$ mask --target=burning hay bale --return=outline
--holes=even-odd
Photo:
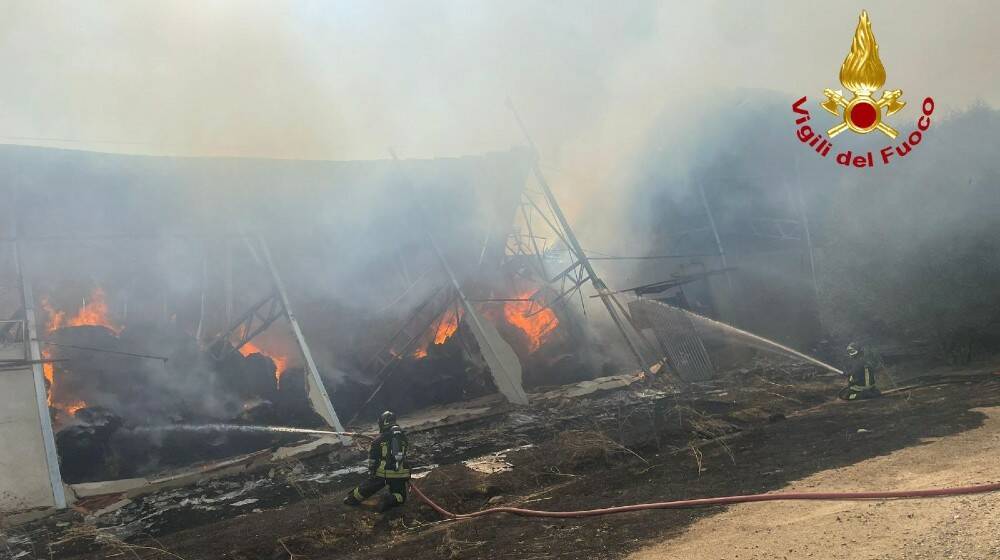
[[[302,369],[290,371],[280,387],[277,383],[278,364],[259,352],[247,356],[234,352],[222,363],[216,363],[192,336],[171,325],[138,324],[116,331],[101,324],[59,327],[48,333],[47,356],[65,361],[44,364],[50,404],[54,416],[63,477],[70,483],[132,477],[176,466],[249,452],[290,441],[291,437],[257,433],[216,433],[210,434],[170,433],[170,426],[177,424],[233,423],[316,427],[323,423],[306,402]],[[143,359],[139,354],[166,355],[167,361]]]

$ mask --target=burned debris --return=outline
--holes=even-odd
[[[528,404],[527,393],[628,369],[627,361],[601,350],[607,345],[590,329],[571,300],[583,283],[596,277],[578,246],[566,271],[551,278],[551,266],[525,250],[511,226],[517,211],[525,217],[555,202],[523,199],[521,189],[529,170],[526,154],[520,151],[452,161],[396,163],[397,171],[380,165],[324,164],[308,168],[272,161],[246,177],[255,184],[296,176],[299,194],[265,207],[255,195],[235,200],[216,188],[209,197],[235,206],[228,223],[218,223],[213,213],[179,207],[187,192],[218,175],[220,168],[191,163],[165,174],[151,159],[120,156],[113,167],[98,166],[91,155],[12,150],[5,156],[37,162],[59,161],[64,172],[95,179],[88,204],[104,205],[100,215],[88,213],[77,200],[33,205],[34,192],[18,191],[15,265],[25,296],[15,303],[11,327],[35,333],[19,338],[22,372],[41,377],[54,437],[50,459],[59,461],[52,477],[72,485],[138,478],[290,444],[302,434],[245,430],[192,433],[188,426],[277,426],[342,430],[387,407],[407,414],[431,406],[502,395],[514,404]],[[403,176],[436,220],[423,226],[406,223],[413,203],[392,194]],[[153,187],[146,199],[123,198],[116,177],[126,169],[149,178]],[[365,219],[343,210],[339,200],[364,193]],[[286,231],[279,216],[311,216],[306,228]],[[319,187],[330,180],[350,187],[330,198]],[[99,217],[110,211],[129,218],[113,227]],[[562,216],[552,238],[573,239]],[[38,225],[56,214],[63,220],[45,231]],[[47,185],[48,178],[27,173],[24,181]],[[635,345],[643,336],[634,329],[625,339]],[[654,352],[646,352],[641,368],[655,363]],[[628,317],[623,308],[608,303],[616,316]],[[340,220],[329,221],[320,210],[324,207]],[[528,223],[530,245],[539,247]],[[183,225],[187,232],[167,233]]]
[[[702,324],[691,322],[685,299],[676,308],[642,298],[626,304],[601,280],[530,154],[518,151],[452,161],[298,166],[282,162],[263,163],[244,179],[259,186],[296,177],[293,194],[267,205],[258,194],[236,199],[218,188],[206,196],[233,207],[225,224],[212,214],[178,207],[179,192],[196,188],[222,171],[207,162],[162,174],[147,161],[122,156],[117,166],[154,178],[149,200],[117,199],[118,187],[96,189],[92,194],[131,218],[145,213],[160,221],[150,224],[135,222],[114,228],[86,213],[63,211],[65,232],[80,232],[77,239],[37,231],[42,214],[28,212],[17,221],[17,268],[24,292],[19,312],[23,328],[34,329],[39,359],[31,373],[42,376],[52,422],[59,477],[77,497],[120,484],[133,493],[193,472],[259,467],[261,457],[311,456],[322,448],[350,445],[343,432],[362,428],[373,415],[386,408],[417,419],[449,404],[467,412],[445,416],[448,422],[472,422],[521,407],[583,398],[592,391],[617,390],[639,381],[675,384],[670,391],[648,393],[659,399],[689,384],[708,382],[734,362],[726,342],[712,339]],[[734,269],[722,267],[631,291],[684,298],[684,286],[715,281]],[[59,155],[74,174],[104,176],[84,154]],[[590,321],[581,288],[593,284],[606,316]],[[363,218],[342,204],[345,198],[366,207]],[[408,220],[415,205],[434,220]],[[522,189],[529,175],[542,191],[531,193]],[[436,461],[463,451],[438,449]],[[345,186],[331,194],[322,187],[329,181]],[[54,156],[41,150],[27,155],[42,161]],[[183,224],[188,231],[167,234]]]

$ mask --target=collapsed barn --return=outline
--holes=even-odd
[[[498,393],[513,403],[527,403],[526,391],[656,364],[660,351],[638,331],[627,310],[605,289],[600,292],[616,329],[584,321],[573,303],[585,281],[603,286],[586,261],[554,200],[524,193],[533,160],[526,150],[430,161],[332,162],[175,159],[12,147],[0,150],[0,165],[15,179],[9,191],[9,227],[3,233],[3,285],[21,287],[3,292],[6,382],[20,384],[10,398],[23,398],[33,391],[50,418],[36,419],[55,442],[41,440],[8,473],[47,463],[51,492],[45,500],[43,468],[34,489],[3,504],[7,511],[60,503],[59,484],[126,479],[287,443],[297,434],[244,431],[197,432],[178,428],[223,424],[343,429],[389,406],[401,412]],[[12,445],[25,433],[3,434]]]

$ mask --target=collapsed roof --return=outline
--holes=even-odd
[[[530,164],[530,153],[520,149],[469,157],[414,161],[345,162],[149,157],[11,146],[0,148],[0,167],[11,179],[4,194],[11,218],[0,239],[19,239],[24,274],[33,285],[40,332],[68,362],[45,366],[50,405],[53,383],[81,402],[63,402],[62,412],[71,414],[97,403],[127,418],[174,422],[173,417],[152,418],[152,412],[177,410],[178,418],[225,418],[193,403],[225,385],[247,377],[241,365],[225,376],[223,366],[206,368],[191,341],[208,342],[231,327],[236,316],[276,290],[273,280],[262,266],[255,238],[265,239],[286,287],[291,308],[312,346],[326,386],[337,386],[347,377],[362,375],[363,365],[407,315],[446,285],[446,277],[427,240],[432,233],[461,284],[502,285],[500,263]],[[149,372],[132,362],[105,363],[64,346],[84,339],[115,348],[167,356],[181,352],[189,358]],[[98,295],[104,319],[96,322],[63,322],[111,330],[56,334],[61,318],[92,311]],[[0,313],[13,316],[21,305],[14,290],[0,295]],[[300,356],[285,328],[273,343],[297,362]],[[5,275],[13,271],[9,244],[0,251]],[[254,391],[248,386],[232,390],[241,400]],[[88,378],[99,384],[83,395]],[[107,399],[90,398],[96,390],[108,393]],[[145,404],[172,398],[177,398],[155,407]],[[466,371],[458,361],[455,375]]]

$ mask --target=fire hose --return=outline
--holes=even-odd
[[[546,511],[504,506],[490,508],[470,513],[460,514],[448,511],[429,498],[411,481],[409,485],[413,493],[428,506],[448,521],[472,518],[504,513],[527,517],[564,518],[583,518],[639,511],[663,509],[679,509],[770,501],[847,501],[931,498],[986,493],[1000,491],[1000,482],[967,486],[909,490],[853,492],[782,492],[703,498],[636,504],[586,510],[564,511]],[[885,394],[926,386],[957,382],[968,382],[969,378],[940,380],[889,390]],[[1000,374],[1000,372],[994,372],[980,377],[989,378]]]
[[[429,498],[411,481],[410,488],[418,498],[447,520],[466,519],[503,513],[527,517],[568,518],[580,518],[657,509],[678,509],[753,502],[799,500],[849,501],[863,500],[910,499],[964,495],[1000,491],[1000,483],[994,483],[970,486],[913,490],[857,492],[783,492],[704,498],[637,504],[588,510],[566,511],[551,511],[535,510],[513,507],[496,507],[465,514],[457,514],[444,509]]]

